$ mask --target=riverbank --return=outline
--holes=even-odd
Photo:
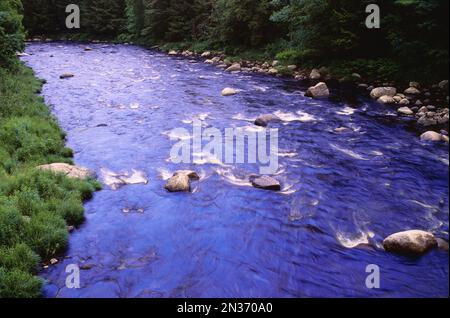
[[[73,151],[65,146],[65,134],[51,114],[42,97],[38,96],[44,82],[35,78],[32,70],[20,64],[13,72],[0,68],[0,250],[0,298],[27,298],[40,296],[43,281],[36,276],[40,268],[58,262],[58,256],[63,254],[68,244],[68,234],[84,221],[83,201],[91,198],[94,191],[100,189],[100,184],[90,179],[78,179],[66,177],[62,174],[54,174],[44,169],[35,169],[39,166],[52,163],[61,163],[72,164]]]

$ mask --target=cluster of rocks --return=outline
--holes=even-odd
[[[255,73],[279,76],[282,76],[281,68],[282,68],[281,64],[278,60],[261,62],[262,61],[255,61],[243,60],[239,62],[233,62],[222,53],[213,54],[212,52],[208,51],[199,54],[188,50],[182,51],[171,50],[167,53],[172,56],[177,56],[177,55],[189,58],[200,58],[204,59],[204,63],[214,65],[226,71],[235,73],[240,72]],[[299,78],[304,76],[298,69],[297,65],[289,65],[285,67],[286,73],[292,73],[292,75]]]
[[[444,104],[444,100],[448,99],[448,81],[443,81],[430,89],[421,89],[420,84],[416,82],[411,82],[408,88],[401,93],[398,92],[397,88],[391,86],[375,87],[367,87],[370,92],[370,96],[375,99],[380,103],[390,105],[396,107],[397,113],[401,116],[405,116],[416,120],[420,127],[440,127],[448,128],[449,120],[449,111],[448,106],[444,107],[437,107],[432,104],[432,97],[436,103]],[[446,130],[444,130],[444,135],[447,135]],[[440,139],[446,141],[446,137]]]
[[[172,192],[191,192],[191,182],[200,180],[199,175],[195,171],[189,170],[180,170],[175,172],[171,178],[169,178],[164,187],[167,191]],[[265,175],[263,176],[255,176],[250,176],[250,181],[255,188],[263,189],[266,190],[279,191],[281,190],[281,186],[280,182],[273,178]]]

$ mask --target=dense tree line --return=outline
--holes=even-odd
[[[151,45],[165,43],[194,44],[201,48],[216,49],[237,54],[246,50],[257,50],[275,55],[291,63],[325,63],[335,61],[358,61],[366,68],[396,72],[398,65],[408,71],[437,77],[445,77],[448,73],[448,18],[449,2],[445,0],[387,0],[383,1],[367,0],[81,0],[76,2],[82,9],[82,28],[76,31],[85,35],[133,41]],[[25,11],[25,24],[30,34],[49,34],[73,32],[64,28],[65,6],[74,0],[23,0]],[[368,29],[365,24],[367,5],[374,2],[380,4],[382,20],[380,29]],[[393,63],[379,62],[385,58]]]

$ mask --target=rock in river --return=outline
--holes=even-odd
[[[417,88],[413,87],[409,87],[411,88],[406,89],[404,93],[407,95],[419,95],[420,93],[420,92]]]
[[[101,168],[101,176],[103,183],[109,187],[113,190],[116,190],[126,185],[148,184],[148,180],[146,174],[142,171],[132,169],[131,172],[125,172],[117,173],[109,170],[105,168]]]
[[[234,63],[234,64],[227,68],[226,71],[229,72],[236,72],[241,71],[241,65],[238,63]]]
[[[221,95],[224,96],[231,96],[237,94],[237,91],[235,89],[231,88],[226,88],[222,90]]]
[[[279,182],[275,179],[271,177],[267,176],[262,176],[258,177],[254,177],[250,179],[251,182],[253,186],[257,188],[266,190],[279,191],[281,190],[281,186]]]
[[[402,107],[397,110],[398,112],[399,113],[405,115],[412,115],[415,113],[408,107]]]
[[[266,114],[258,117],[255,121],[255,125],[263,127],[265,127],[272,121],[280,121],[280,119],[278,116],[271,114]]]
[[[321,78],[321,72],[320,74],[319,70],[315,69],[313,69],[310,74],[310,79],[315,80],[317,80]]]
[[[374,99],[378,99],[383,96],[390,96],[392,97],[396,95],[397,93],[397,92],[396,88],[392,87],[379,87],[375,88],[371,91],[370,96]]]
[[[434,141],[432,142],[442,141],[442,135],[436,132],[432,131],[428,131],[421,135],[420,139],[423,141]]]
[[[61,75],[60,74],[60,79],[65,79],[74,77],[74,74],[70,73],[65,73]]]
[[[383,245],[386,251],[392,252],[400,254],[413,255],[422,255],[434,248],[438,247],[438,243],[436,239],[433,234],[424,231],[416,230],[412,230],[393,234],[384,240]]]
[[[316,85],[312,87],[309,88],[305,94],[305,96],[315,98],[328,97],[330,94],[329,90],[327,86],[324,82],[321,82]]]
[[[46,171],[50,171],[57,174],[61,174],[65,175],[70,178],[85,179],[96,178],[96,173],[89,169],[82,167],[74,166],[64,163],[52,163],[54,164],[42,165],[37,167],[37,169]]]
[[[183,171],[178,171],[174,173],[174,174],[167,182],[164,188],[170,192],[190,192],[191,190],[191,180],[198,180],[200,179],[197,173],[193,171],[185,170],[181,170]]]
[[[393,104],[395,103],[395,99],[391,96],[387,95],[385,95],[381,96],[377,101],[380,103],[385,104]]]

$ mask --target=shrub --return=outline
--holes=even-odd
[[[39,256],[34,253],[27,245],[23,244],[19,244],[11,248],[0,248],[0,267],[9,270],[17,269],[26,272],[34,273],[37,269],[38,264],[40,260]]]
[[[24,233],[24,239],[27,244],[44,259],[48,259],[57,254],[63,252],[67,246],[68,233],[64,219],[58,215],[48,212],[41,212],[34,217],[33,216],[29,222],[25,224]]]
[[[42,280],[38,278],[27,272],[19,270],[20,269],[7,270],[4,268],[0,267],[0,298],[35,298],[41,296]]]

